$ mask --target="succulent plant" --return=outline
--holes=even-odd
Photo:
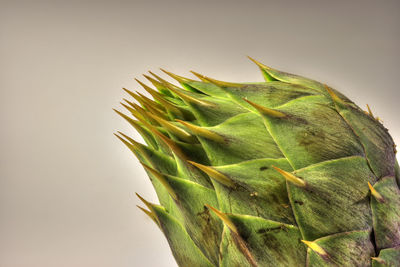
[[[364,111],[342,94],[326,85],[310,79],[276,70],[252,59],[261,70],[266,82],[231,83],[217,80],[192,72],[199,80],[182,77],[162,70],[180,83],[179,87],[150,72],[153,77],[145,75],[155,89],[137,80],[153,98],[124,89],[137,103],[126,100],[122,104],[130,114],[126,115],[115,110],[140,133],[146,143],[142,144],[120,132],[116,135],[136,156],[147,172],[158,196],[160,204],[153,204],[138,195],[148,209],[140,207],[159,227],[165,235],[179,266],[351,266],[400,266],[400,178],[394,142],[386,129],[370,110]]]

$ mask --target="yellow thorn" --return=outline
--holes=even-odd
[[[196,142],[196,138],[192,135],[181,128],[173,124],[172,123],[157,116],[149,113],[148,115],[158,122],[159,124],[171,132],[182,140],[191,143]]]
[[[113,109],[115,112],[126,120],[134,127],[137,129],[139,128],[136,128],[141,126],[137,123],[138,122],[134,120],[128,116],[121,112],[115,109]]]
[[[244,85],[244,84],[228,82],[218,80],[202,75],[201,76],[203,81],[206,81],[214,84],[218,86],[223,88],[230,87],[243,87]],[[193,72],[192,72],[193,74],[195,73]]]
[[[133,147],[139,150],[141,150],[141,148],[139,147],[143,146],[142,144],[136,141],[130,137],[119,131],[117,131],[117,132],[129,141]]]
[[[162,84],[162,83],[151,77],[147,75],[143,74],[144,77],[148,80],[158,89],[160,89],[160,88],[162,89],[166,87]]]
[[[234,187],[235,185],[233,181],[227,176],[219,172],[212,167],[203,165],[192,161],[187,161],[191,164],[198,168],[204,172],[212,178],[225,185],[229,187]]]
[[[238,234],[238,231],[236,227],[233,223],[228,217],[226,214],[214,208],[207,204],[205,204],[205,206],[213,211],[223,222],[230,230],[236,234]]]
[[[275,170],[279,172],[286,180],[296,185],[297,186],[301,187],[305,187],[307,185],[305,181],[304,180],[299,178],[291,173],[283,170],[277,167],[273,166],[272,166]]]
[[[318,254],[324,257],[329,257],[329,256],[323,248],[319,246],[316,242],[307,241],[305,240],[300,240],[305,244],[311,249]]]
[[[249,56],[247,56],[250,60],[254,62],[260,69],[266,69],[270,70],[271,68],[265,65],[260,62]]]
[[[136,94],[133,92],[125,88],[122,88],[124,91],[128,93],[128,94],[136,99]]]
[[[140,125],[138,121],[134,120],[131,118],[122,113],[117,110],[114,109],[114,111],[130,123],[139,133],[143,133],[145,130],[142,125]],[[152,144],[152,147],[154,147],[154,144]],[[133,138],[132,140],[134,141]]]
[[[368,111],[369,115],[373,118],[374,118],[373,114],[368,104],[366,104]]]
[[[336,105],[343,108],[345,105],[346,107],[346,103],[338,96],[336,94],[330,87],[325,84],[324,85],[325,89],[327,90],[332,99],[335,104]]]
[[[151,120],[151,118],[149,118],[145,112],[146,111],[139,106],[133,103],[130,103],[131,105],[135,107],[135,109],[132,108],[128,106],[123,103],[120,104],[123,105],[134,117],[140,121],[140,122],[145,123],[148,121],[146,120]],[[124,100],[128,102],[130,101]]]
[[[265,107],[250,101],[244,98],[242,99],[258,110],[261,114],[271,117],[279,118],[283,118],[287,116],[285,113],[272,109]]]
[[[172,86],[174,86],[173,84],[167,81],[154,73],[150,71],[148,71],[148,72],[161,82],[163,84],[168,84]]]
[[[113,109],[116,113],[125,119],[129,122],[134,121],[133,119],[121,112],[115,109]]]
[[[149,94],[153,96],[153,98],[163,105],[166,109],[171,111],[176,114],[180,116],[183,116],[182,112],[175,106],[171,103],[169,101],[165,100],[161,94],[150,87],[146,85],[139,80],[135,78],[135,79]]]
[[[136,78],[133,79],[138,82],[146,91],[149,90],[155,90],[153,89],[147,85],[143,83],[143,82]]]
[[[130,112],[133,114],[137,111],[136,110],[129,106],[121,102],[119,103],[124,107]],[[133,103],[128,101],[129,100],[124,99],[126,102],[132,106]]]
[[[134,153],[137,158],[139,158],[139,155],[141,151],[140,147],[135,145],[131,143],[130,143],[118,135],[114,133],[114,135],[128,147],[128,149],[129,149]]]
[[[204,82],[208,82],[206,83],[210,82],[206,79],[205,80],[205,76],[201,74],[194,71],[189,71],[202,81]]]
[[[141,93],[137,91],[136,90],[137,95],[139,95],[145,103],[146,103],[162,111],[164,110],[164,107],[160,104],[149,98]]]
[[[144,198],[137,193],[135,193],[138,198],[143,202],[150,211],[153,211],[153,204],[144,199]]]
[[[177,87],[170,86],[166,84],[166,87],[171,91],[177,95],[183,100],[186,102],[191,103],[192,103],[203,106],[210,106],[211,104],[211,103],[201,100],[189,95],[187,92]]]
[[[135,110],[139,112],[144,112],[145,110],[140,106],[135,103],[132,102],[124,98],[122,99],[127,103]]]
[[[175,120],[180,123],[189,129],[192,133],[201,137],[203,137],[213,141],[221,143],[226,141],[225,140],[221,135],[220,135],[214,132],[204,128],[187,122],[177,119]]]
[[[145,101],[144,99],[132,92],[127,89],[123,88],[123,90],[124,90],[130,94],[134,99],[142,105],[144,105]],[[129,103],[133,103],[131,102],[130,101],[126,100]],[[123,99],[125,100],[125,98]]]
[[[375,197],[375,200],[376,198],[379,202],[383,203],[384,201],[384,199],[380,193],[368,182],[368,186],[371,192],[371,195]]]
[[[147,165],[141,162],[140,162],[145,169],[150,172],[153,176],[157,178],[165,188],[170,195],[174,200],[177,200],[177,196],[174,190],[165,178],[163,174],[159,172]]]
[[[159,69],[171,77],[176,80],[180,83],[186,83],[193,82],[194,80],[184,77],[180,76],[165,70],[161,68]]]
[[[159,115],[159,113],[162,113],[162,111],[159,111],[149,105],[145,103],[143,105],[149,110],[147,111],[138,105],[129,101],[125,99],[123,100],[127,102],[127,103],[131,105],[134,109],[128,109],[134,117],[138,119],[140,122],[144,123],[151,122],[152,124],[159,125],[156,120],[152,119],[153,118],[148,115],[152,113]],[[125,107],[127,108],[127,106],[121,103]],[[165,115],[162,115],[163,118],[165,118]]]
[[[138,111],[140,112],[144,109],[138,105],[124,98],[123,99],[124,101],[130,105],[131,106],[128,106],[125,104],[121,102],[119,103],[122,105],[132,113],[136,112],[134,111]]]
[[[149,103],[143,103],[143,106],[148,110],[148,114],[152,113],[153,114],[166,120],[169,120],[169,117],[161,110]]]
[[[133,106],[138,104],[134,104],[136,103],[130,101],[125,98],[122,99],[132,107],[135,107]],[[120,103],[122,104],[121,101]]]
[[[187,157],[180,148],[175,141],[167,137],[156,129],[154,126],[150,125],[148,125],[149,130],[160,138],[171,150],[175,155],[182,159],[186,160]]]
[[[158,219],[155,214],[154,214],[150,211],[149,211],[138,205],[135,205],[141,210],[157,224],[158,224]]]

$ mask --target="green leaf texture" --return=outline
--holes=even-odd
[[[162,70],[178,82],[178,86],[151,72],[153,77],[145,75],[155,89],[138,80],[152,98],[124,89],[136,102],[125,100],[126,113],[115,110],[141,135],[146,144],[142,144],[121,133],[116,135],[134,154],[143,165],[159,198],[160,205],[150,203],[140,197],[148,209],[141,208],[163,231],[179,266],[225,266],[400,266],[400,172],[395,156],[395,145],[386,128],[369,112],[365,112],[341,93],[317,81],[276,70],[252,59],[256,63],[266,82],[250,83],[233,83],[221,81],[193,72],[200,80],[190,79]]]

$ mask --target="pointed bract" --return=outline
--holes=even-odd
[[[273,69],[265,65],[249,56],[247,56],[250,60],[254,62],[260,69],[263,75],[266,82],[275,81],[277,80],[271,75],[272,74],[268,71],[273,70]]]
[[[183,141],[191,143],[198,143],[198,142],[195,136],[192,135],[181,128],[175,125],[170,122],[159,117],[153,114],[147,114],[155,120],[166,129],[179,138]]]
[[[205,206],[213,211],[222,221],[231,231],[237,234],[238,234],[238,231],[236,227],[232,221],[230,220],[226,214],[207,204],[205,204]]]
[[[300,187],[306,187],[307,183],[303,180],[289,172],[283,170],[275,166],[271,166],[280,173],[288,182],[292,183],[297,186]]]
[[[249,56],[247,56],[250,60],[254,62],[260,69],[271,69],[271,68],[265,65],[260,62]]]
[[[154,214],[150,211],[149,211],[138,205],[135,205],[142,211],[151,219],[157,224],[158,224],[158,221],[156,215]]]
[[[206,78],[205,80],[205,76],[201,74],[191,70],[190,72],[194,75],[199,79],[204,82],[210,83],[209,82]]]
[[[324,249],[315,242],[308,241],[304,240],[301,240],[302,242],[308,246],[308,247],[321,256],[325,258],[329,258],[329,256]]]
[[[343,109],[345,108],[347,104],[333,91],[330,87],[325,84],[324,85],[324,86],[327,91],[331,97],[332,100],[338,109]]]
[[[217,80],[200,74],[198,75],[201,75],[202,79],[203,80],[207,81],[216,85],[223,88],[232,87],[240,87],[244,86],[244,84],[228,82]],[[195,73],[193,72],[192,72],[193,74]]]
[[[148,171],[161,182],[170,195],[174,200],[177,200],[178,198],[175,192],[168,182],[165,178],[164,175],[147,165],[141,162],[142,166]]]
[[[200,136],[216,142],[222,143],[226,140],[222,136],[203,127],[199,126],[180,120],[177,119],[176,121],[180,123],[186,127],[194,134],[198,136]]]
[[[259,111],[260,113],[269,117],[279,118],[283,118],[287,116],[285,113],[272,109],[259,105],[248,100],[244,98],[243,100],[244,100]]]
[[[153,76],[160,82],[165,85],[166,84],[168,84],[170,86],[175,86],[175,85],[167,81],[156,74],[150,71],[148,72]]]
[[[184,91],[184,90],[167,85],[165,86],[171,91],[177,95],[183,100],[189,103],[193,103],[199,105],[209,106],[212,105],[211,103],[201,100],[190,95],[189,92]]]
[[[162,71],[180,83],[186,83],[193,82],[194,80],[181,76],[175,74],[165,70],[166,69],[160,68],[161,72]]]
[[[368,182],[368,186],[370,190],[372,196],[378,201],[382,203],[386,201],[384,200],[383,196],[369,183],[371,182]]]
[[[227,176],[219,172],[213,168],[209,166],[202,165],[202,164],[191,161],[187,161],[191,164],[198,168],[204,172],[210,177],[215,180],[229,187],[235,187],[235,183]]]
[[[148,94],[123,89],[136,100],[126,100],[121,104],[132,114],[114,111],[129,122],[142,136],[147,145],[139,143],[123,133],[115,134],[138,158],[149,176],[161,205],[151,203],[138,196],[149,209],[138,207],[157,223],[165,235],[179,266],[217,266],[221,267],[240,266],[265,267],[286,266],[397,266],[400,261],[400,171],[396,159],[393,140],[384,126],[375,118],[369,106],[365,112],[340,92],[312,79],[271,68],[250,57],[264,76],[265,82],[234,83],[217,80],[192,71],[199,80],[193,80],[160,69],[179,82],[178,86],[152,72],[145,76],[154,86],[149,86],[136,79]]]

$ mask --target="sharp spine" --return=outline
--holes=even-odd
[[[141,93],[137,91],[136,90],[137,95],[139,95],[141,97],[142,101],[143,101],[149,105],[150,105],[162,111],[164,111],[165,110],[163,106],[160,104],[149,98]]]
[[[175,141],[167,137],[156,129],[154,126],[150,125],[148,125],[149,130],[160,138],[171,150],[175,155],[182,159],[186,160],[187,158],[187,157],[180,148]]]
[[[340,97],[336,95],[336,94],[330,87],[325,84],[324,85],[325,89],[326,89],[330,96],[331,96],[332,100],[337,108],[345,108],[347,105]]]
[[[138,147],[137,147],[131,143],[127,141],[120,136],[114,133],[115,136],[129,148],[127,149],[129,149],[134,153],[137,158],[139,158],[140,151]]]
[[[191,96],[185,91],[179,88],[171,87],[173,86],[166,85],[167,89],[168,89],[177,95],[183,100],[189,103],[192,103],[203,106],[210,106],[211,104],[211,103],[201,100]]]
[[[240,87],[244,86],[244,84],[236,83],[227,82],[214,79],[191,71],[194,75],[198,76],[199,78],[202,77],[201,80],[210,82],[211,83],[223,88],[230,87]]]
[[[158,123],[147,115],[147,113],[144,109],[137,105],[133,103],[129,103],[134,107],[134,109],[122,103],[121,104],[130,111],[133,116],[141,122],[144,123],[148,123],[149,120],[150,122],[158,125]],[[128,101],[124,99],[125,101],[130,102]]]
[[[152,104],[146,103],[143,104],[143,105],[149,112],[150,113],[151,113],[166,120],[169,120],[169,117],[164,113],[165,112],[161,110],[156,107],[151,105]]]
[[[157,115],[149,114],[153,119],[157,121],[160,125],[164,127],[179,138],[184,141],[191,143],[196,142],[196,138],[192,135],[181,128],[175,125],[168,121],[156,116]]]
[[[225,138],[220,135],[214,132],[204,128],[187,122],[182,120],[176,119],[176,121],[180,123],[189,129],[192,133],[196,135],[216,142],[221,143],[225,142]]]
[[[278,79],[274,78],[273,73],[270,72],[275,70],[265,65],[260,62],[249,56],[246,56],[257,65],[261,71],[263,75],[266,82],[276,81]]]
[[[187,83],[194,82],[194,80],[181,76],[175,74],[165,70],[166,69],[160,68],[161,72],[162,71],[177,81],[182,84],[183,83]]]
[[[136,94],[132,92],[127,89],[122,88],[127,92],[131,92],[129,94],[139,103],[142,105],[144,105],[145,101],[141,97]],[[127,99],[126,101],[128,101]],[[125,101],[125,98],[124,99]]]
[[[115,109],[113,109],[115,112],[126,120],[134,127],[138,130],[138,126],[140,129],[140,125],[137,123],[138,122],[134,120],[128,116],[121,112]]]
[[[155,77],[157,80],[163,84],[167,84],[171,86],[175,86],[174,85],[161,77],[151,71],[148,71],[151,75]]]
[[[158,89],[165,89],[165,87],[162,83],[151,77],[145,74],[142,75],[148,80]]]
[[[272,166],[275,170],[279,172],[288,182],[290,182],[295,185],[299,187],[306,187],[307,183],[302,179],[296,176],[289,172],[283,170],[275,166]]]
[[[374,117],[374,116],[368,104],[366,104],[369,116],[370,115],[373,119]]]
[[[120,104],[124,107],[132,114],[136,117],[135,114],[136,113],[138,112],[130,106],[129,106],[124,103],[120,102]],[[128,101],[125,99],[123,99],[127,102],[130,102]],[[141,116],[140,113],[139,115]]]
[[[141,196],[137,193],[135,193],[138,198],[142,201],[155,217],[157,221],[156,222],[159,226],[160,224],[160,223],[157,216],[155,216],[155,214],[153,206],[154,204],[151,203],[146,200]]]
[[[149,94],[153,96],[153,98],[163,105],[164,105],[165,108],[178,115],[181,117],[183,117],[183,116],[182,112],[178,108],[168,101],[164,99],[162,95],[158,92],[150,87],[146,85],[139,80],[135,78],[135,79]]]
[[[247,56],[250,60],[256,64],[259,68],[263,70],[264,69],[269,70],[273,69],[265,65],[260,62],[249,56]]]
[[[209,176],[215,180],[229,187],[235,187],[235,183],[227,176],[221,173],[213,168],[212,167],[203,165],[192,161],[188,161],[188,162],[204,172]]]
[[[150,211],[138,205],[135,205],[142,211],[151,219],[157,224],[158,224],[158,220],[157,216]]]
[[[141,162],[142,166],[148,171],[161,182],[167,191],[174,200],[178,200],[178,198],[174,190],[165,178],[163,174],[159,172],[147,165]]]
[[[320,246],[315,242],[303,240],[301,240],[302,242],[308,246],[308,247],[319,255],[326,259],[330,258],[329,257],[328,253]]]
[[[190,72],[194,75],[199,79],[204,82],[210,83],[209,82],[206,78],[205,80],[205,76],[201,74],[191,70]]]
[[[207,208],[212,210],[223,222],[231,231],[238,235],[239,235],[238,229],[237,228],[234,224],[225,213],[222,212],[207,204],[204,205],[207,207]]]
[[[267,117],[282,118],[287,117],[287,115],[285,113],[272,109],[265,107],[250,101],[244,98],[242,99],[252,106],[259,112],[264,115],[269,116]]]
[[[141,146],[143,146],[142,144],[136,141],[130,137],[123,133],[119,131],[116,132],[121,135],[130,142],[133,147],[138,150],[141,150]]]
[[[134,120],[128,116],[122,113],[117,110],[114,109],[114,111],[126,120],[143,136],[145,132],[145,128],[141,125],[140,126],[139,122]],[[158,146],[157,145],[153,140],[148,140],[148,141],[153,148],[153,149],[157,149]]]
[[[385,200],[381,194],[369,183],[371,182],[368,182],[368,186],[371,192],[371,195],[378,201],[382,203],[386,201]]]

